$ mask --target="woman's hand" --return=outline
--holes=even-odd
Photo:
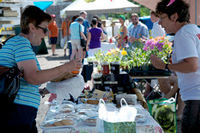
[[[166,65],[161,59],[154,55],[151,55],[151,59],[150,57],[152,63],[155,68],[164,70],[165,69],[165,65]]]
[[[86,46],[86,51],[90,50],[89,49],[89,46],[87,44]]]
[[[75,59],[70,61],[68,64],[71,71],[79,69],[82,67],[82,59],[80,58],[75,58]]]

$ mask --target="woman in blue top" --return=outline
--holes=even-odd
[[[17,94],[13,104],[9,108],[9,110],[5,111],[2,109],[0,110],[1,118],[0,123],[2,132],[4,127],[6,132],[13,132],[20,133],[24,132],[29,133],[37,133],[36,123],[35,119],[37,114],[38,107],[40,103],[39,85],[48,81],[52,80],[65,73],[73,71],[76,68],[81,66],[81,59],[76,59],[52,69],[41,70],[37,59],[35,54],[32,49],[31,45],[35,46],[39,46],[42,40],[47,34],[47,26],[51,19],[51,16],[35,6],[27,6],[24,10],[21,16],[21,20],[20,24],[21,28],[21,32],[19,35],[15,36],[7,41],[0,51],[0,65],[2,66],[11,67],[16,66],[22,71],[24,76],[20,80],[20,88]]]

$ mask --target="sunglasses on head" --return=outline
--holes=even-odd
[[[39,28],[43,30],[43,31],[45,35],[48,31],[48,28],[44,28],[40,26],[36,26]]]

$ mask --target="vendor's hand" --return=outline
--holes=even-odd
[[[165,69],[165,65],[166,65],[161,59],[154,55],[151,55],[151,61],[154,67],[158,69],[163,69],[164,70]]]

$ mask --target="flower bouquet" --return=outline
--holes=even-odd
[[[159,70],[155,68],[151,65],[150,56],[153,54],[157,56],[166,63],[167,63],[169,62],[169,58],[172,51],[172,43],[167,39],[168,38],[164,36],[162,37],[151,38],[145,41],[143,46],[142,48],[140,44],[139,47],[135,47],[133,51],[130,52],[131,58],[132,56],[133,67],[130,71],[130,74],[135,76],[150,75],[169,75],[170,73],[163,70]]]

